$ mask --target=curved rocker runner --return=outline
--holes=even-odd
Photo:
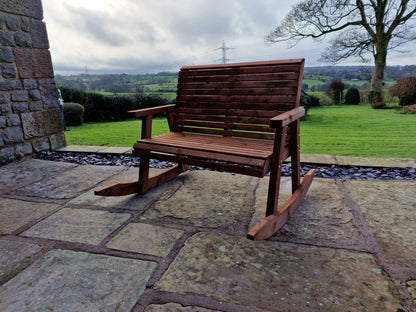
[[[263,177],[270,172],[266,217],[256,224],[246,236],[251,239],[259,240],[270,237],[282,227],[305,196],[311,184],[315,171],[310,169],[300,184],[299,120],[305,113],[304,108],[299,106],[304,64],[304,59],[182,67],[179,74],[176,104],[128,112],[130,117],[142,118],[142,138],[133,145],[133,156],[140,157],[139,180],[131,182],[114,184],[94,192],[98,196],[120,196],[136,193],[144,194],[150,189],[173,179],[192,165],[259,177]],[[290,157],[291,164],[292,197],[278,209],[278,203],[281,175],[282,162]],[[151,137],[152,115],[166,113],[170,129],[169,133]],[[175,162],[177,165],[157,175],[149,177],[149,159],[156,159]]]

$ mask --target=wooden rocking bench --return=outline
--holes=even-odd
[[[142,118],[142,138],[133,145],[133,155],[140,157],[139,179],[133,182],[113,184],[95,192],[96,195],[117,196],[135,193],[144,193],[148,190],[172,179],[192,165],[259,177],[263,177],[270,172],[266,217],[256,224],[248,233],[248,238],[258,240],[268,238],[282,227],[305,196],[314,176],[314,170],[310,170],[300,183],[299,120],[305,113],[304,108],[299,106],[302,82],[304,59],[182,67],[179,74],[176,104],[128,112],[130,117]],[[282,163],[287,157],[291,158],[292,197],[278,209],[278,201]],[[153,137],[151,135],[152,115],[166,112],[171,132]],[[175,162],[177,165],[157,175],[149,177],[149,159],[155,159]]]

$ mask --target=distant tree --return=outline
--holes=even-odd
[[[327,90],[327,94],[333,101],[335,105],[340,104],[341,104],[344,97],[343,96],[343,90],[345,89],[345,85],[341,80],[335,79],[329,85]]]
[[[389,94],[392,96],[397,96],[399,99],[399,105],[403,105],[401,106],[416,104],[416,76],[411,76],[405,78],[401,80],[389,89]]]
[[[348,89],[345,96],[345,103],[348,104],[356,105],[360,103],[360,94],[358,89],[354,87],[352,87]]]
[[[337,36],[330,41],[330,47],[321,54],[323,60],[335,63],[350,57],[356,57],[367,62],[367,54],[373,55],[375,65],[371,80],[371,89],[382,91],[383,82],[388,50],[394,49],[416,39],[415,23],[416,7],[416,0],[304,0],[293,6],[291,10],[285,17],[279,26],[265,38],[267,42],[271,43],[287,41],[290,46],[294,46],[301,40],[306,38],[323,39],[328,34],[338,32]]]

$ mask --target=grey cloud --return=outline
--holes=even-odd
[[[68,6],[68,17],[72,15],[72,21],[71,25],[80,32],[80,35],[86,36],[92,40],[98,41],[102,44],[115,45],[123,46],[129,44],[131,40],[120,30],[119,25],[120,21],[115,20],[100,12],[96,12],[75,7]]]

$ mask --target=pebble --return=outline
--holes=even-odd
[[[390,167],[382,168],[378,168],[351,166],[323,165],[319,164],[301,164],[301,175],[303,176],[311,169],[316,169],[315,177],[322,178],[352,179],[371,180],[416,180],[416,168],[411,167],[403,168]],[[69,152],[41,152],[33,158],[53,161],[57,161],[75,163],[83,165],[127,166],[128,167],[138,167],[140,162],[139,158],[126,155],[96,154],[92,154]],[[171,167],[175,164],[168,162],[151,159],[150,164],[151,168],[166,169]],[[282,176],[290,176],[291,168],[291,163],[284,163],[282,167]],[[206,170],[206,168],[193,166],[189,170]]]

